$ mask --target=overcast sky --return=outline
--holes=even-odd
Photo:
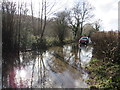
[[[105,31],[114,30],[118,30],[118,1],[120,1],[120,0],[103,0],[105,1],[101,0],[86,0],[89,1],[92,5],[92,6],[96,7],[95,8],[93,12],[95,16],[94,18],[96,19],[100,19],[102,20],[101,25],[102,23],[102,27]],[[51,2],[51,3],[56,1],[56,7],[55,5],[54,10],[63,10],[65,8],[71,8],[74,4],[75,1],[80,1],[78,0],[47,0]],[[39,5],[38,6],[38,1],[42,1],[40,0],[33,0],[35,6],[35,10],[37,10],[37,9]],[[13,1],[17,1],[15,2],[20,1],[25,1],[23,2],[27,1],[27,2],[32,0],[10,0]]]
[[[94,12],[96,16],[96,18],[100,18],[102,20],[103,26],[105,30],[109,30],[113,29],[114,30],[118,30],[118,1],[120,1],[120,0],[103,0],[105,1],[99,0],[89,0],[90,2],[95,8]]]

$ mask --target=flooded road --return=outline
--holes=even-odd
[[[89,63],[89,62],[92,57],[92,52],[93,48],[91,46],[87,46],[79,48],[78,49],[78,45],[75,44],[71,45],[66,45],[59,47],[53,47],[42,53],[33,51],[29,52],[21,52],[20,55],[13,55],[12,53],[10,57],[8,57],[8,56],[2,60],[5,61],[7,61],[3,63],[3,76],[2,78],[3,86],[1,87],[6,88],[88,88],[88,86],[85,82],[84,79],[88,78],[87,77],[87,73],[82,69],[82,65],[83,66]]]

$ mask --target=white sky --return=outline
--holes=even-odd
[[[99,0],[89,0],[91,3],[95,8],[94,12],[96,16],[96,18],[98,18],[102,20],[102,24],[104,25],[102,25],[104,29],[105,30],[109,31],[110,30],[118,30],[118,1],[120,0],[103,0],[105,1]]]
[[[88,0],[92,5],[94,8],[95,6],[95,10],[93,12],[95,16],[94,18],[96,19],[100,19],[102,20],[101,25],[102,23],[102,27],[105,31],[114,30],[118,30],[118,1],[120,1],[120,0],[103,0],[105,1],[99,0]],[[53,11],[65,10],[63,9],[65,8],[70,8],[75,4],[72,2],[78,1],[82,1],[80,0],[48,0],[50,3],[51,1],[51,3],[56,1],[56,4],[54,8],[53,7]],[[38,2],[42,1],[40,0],[32,0],[34,4],[35,7],[33,8],[36,10],[38,10],[39,6]],[[15,2],[20,1],[21,3],[21,1],[30,3],[31,0],[10,0],[13,1],[17,1]],[[94,19],[93,20],[94,22]]]

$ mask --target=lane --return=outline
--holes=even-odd
[[[42,88],[40,87],[49,88],[88,88],[88,85],[84,82],[83,78],[85,78],[87,77],[87,73],[81,68],[76,65],[81,64],[77,62],[79,62],[80,61],[79,50],[70,45],[66,45],[62,47],[57,47],[51,48],[45,52],[41,54],[37,52],[27,52],[21,53],[19,57],[20,59],[20,64],[14,64],[14,62],[11,63],[13,63],[11,67],[11,65],[5,70],[7,70],[5,74],[3,75],[6,75],[5,80],[9,82],[7,86],[5,81],[4,86],[7,87],[11,87],[26,88],[30,88],[32,85],[32,88]],[[86,55],[92,55],[89,53],[93,51],[89,47],[85,49],[87,53],[88,52],[90,52]],[[17,60],[19,58],[17,57],[12,57],[11,59]],[[10,58],[11,57],[7,58],[10,59]],[[11,68],[13,69],[8,69]]]

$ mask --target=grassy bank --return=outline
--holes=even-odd
[[[85,81],[90,85],[90,87],[96,86],[94,87],[100,88],[113,89],[117,88],[116,89],[120,88],[120,75],[119,77],[120,73],[120,68],[119,70],[120,66],[119,65],[109,62],[101,60],[100,60],[93,58],[91,61],[89,66],[87,67],[86,68],[87,72],[88,70],[89,76],[89,80]]]
[[[89,80],[87,82],[90,86],[94,86],[98,88],[103,88],[116,89],[114,88],[119,89],[120,87],[120,66],[119,64],[120,60],[119,55],[120,55],[119,51],[118,47],[119,49],[118,40],[118,33],[112,32],[99,32],[97,33],[92,35],[91,40],[92,38],[94,50],[93,53],[93,58],[90,63],[90,65],[86,67],[87,72],[88,71],[90,79],[89,77]]]

